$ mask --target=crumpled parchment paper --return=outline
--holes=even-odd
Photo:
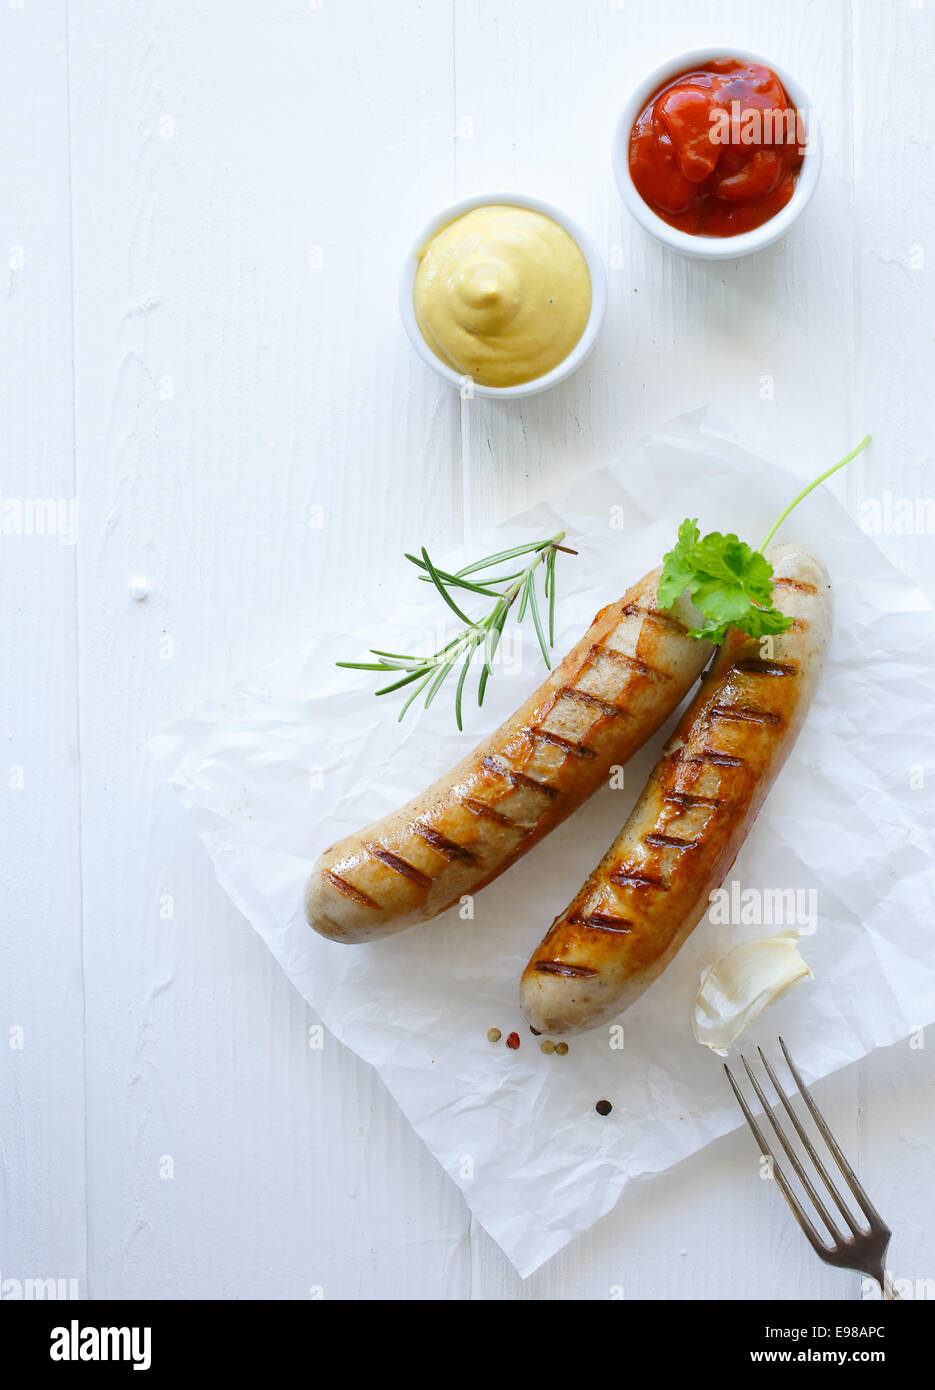
[[[689,1015],[702,968],[735,944],[794,924],[803,929],[802,952],[815,974],[766,1011],[750,1031],[753,1041],[783,1033],[807,1077],[816,1078],[906,1036],[935,1018],[935,919],[930,835],[935,753],[931,698],[935,619],[924,594],[890,564],[828,491],[820,488],[786,522],[777,539],[799,540],[824,559],[834,583],[835,619],[831,653],[804,731],[730,874],[734,896],[703,920],[669,969],[619,1022],[570,1040],[568,1056],[544,1055],[517,1008],[518,979],[528,954],[618,832],[659,752],[663,734],[626,767],[623,789],[608,786],[474,901],[474,919],[461,920],[458,910],[377,944],[343,947],[318,938],[302,918],[303,888],[319,850],[421,791],[512,711],[545,675],[533,635],[510,630],[482,711],[467,699],[465,734],[456,733],[450,689],[444,687],[429,711],[396,724],[400,696],[373,698],[376,677],[334,668],[335,659],[364,659],[370,644],[402,652],[435,640],[446,615],[437,594],[406,571],[398,588],[408,602],[389,615],[380,599],[342,628],[318,631],[303,648],[152,743],[213,861],[218,879],[331,1032],[374,1066],[417,1131],[460,1188],[473,1212],[525,1277],[613,1206],[630,1179],[666,1168],[742,1122],[717,1057],[694,1042]],[[702,530],[733,530],[756,546],[803,480],[745,451],[700,413],[680,418],[615,461],[573,482],[566,491],[434,561],[449,568],[564,527],[579,556],[559,555],[555,655],[576,641],[596,612],[662,559],[684,516],[698,517]],[[515,1052],[504,1045],[513,1029],[522,1041]],[[602,1098],[614,1105],[606,1118],[594,1110]]]

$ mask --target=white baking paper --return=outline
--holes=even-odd
[[[658,754],[662,735],[627,766],[624,789],[606,788],[475,900],[474,920],[460,920],[457,910],[380,943],[349,947],[326,942],[307,927],[302,914],[303,887],[319,850],[418,793],[508,715],[544,677],[534,636],[506,652],[481,711],[470,702],[464,734],[456,733],[451,690],[444,688],[429,711],[396,724],[400,696],[373,698],[377,677],[334,667],[335,659],[364,659],[370,644],[402,652],[437,637],[441,599],[408,568],[398,578],[407,605],[388,615],[382,596],[342,626],[315,631],[304,647],[153,743],[213,860],[218,879],[330,1031],[375,1067],[415,1129],[461,1189],[471,1209],[524,1277],[609,1210],[631,1178],[665,1169],[742,1122],[717,1058],[694,1041],[689,1017],[702,968],[735,944],[789,925],[805,930],[801,950],[815,974],[754,1024],[753,1039],[784,1035],[807,1076],[823,1076],[935,1018],[935,920],[930,836],[935,757],[931,691],[935,620],[925,596],[889,563],[826,489],[820,489],[800,507],[778,538],[801,541],[825,560],[836,591],[831,653],[803,733],[730,875],[734,922],[704,920],[662,978],[613,1026],[570,1039],[568,1056],[544,1055],[517,1008],[518,979],[529,952],[615,837]],[[661,560],[684,516],[698,516],[702,530],[733,530],[756,546],[803,480],[743,450],[698,414],[681,418],[609,465],[576,480],[565,492],[480,536],[455,555],[432,557],[449,569],[495,550],[565,529],[579,556],[558,556],[557,655],[577,640],[596,612]],[[764,889],[798,893],[799,923],[777,918],[777,903]],[[504,1045],[513,1029],[522,1041],[515,1052]],[[602,1098],[613,1102],[607,1118],[594,1109]]]

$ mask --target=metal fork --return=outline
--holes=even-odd
[[[820,1258],[828,1264],[853,1270],[869,1275],[879,1283],[884,1299],[899,1299],[885,1275],[885,1258],[891,1232],[875,1209],[813,1100],[781,1036],[779,1042],[790,1072],[827,1146],[868,1224],[867,1231],[858,1225],[824,1165],[762,1049],[758,1048],[759,1055],[771,1083],[801,1143],[850,1232],[848,1237],[836,1225],[789,1140],[745,1057],[741,1055],[742,1062],[759,1101],[793,1169],[832,1238],[830,1246],[823,1241],[785,1175],[727,1065],[725,1071],[738,1102],[759,1146],[761,1154],[770,1157],[774,1176],[805,1235]]]

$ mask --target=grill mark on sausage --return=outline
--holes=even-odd
[[[575,978],[586,978],[595,976],[598,972],[594,968],[569,964],[557,961],[539,961],[534,965],[537,972]]]
[[[381,906],[368,895],[345,880],[331,870],[323,870],[322,875],[323,879],[337,891],[356,903],[360,906],[379,911]]]
[[[737,662],[734,669],[740,672],[752,674],[761,674],[779,677],[792,676],[797,674],[798,668],[795,664],[786,664],[762,658],[749,658]]]
[[[575,742],[556,733],[546,730],[541,727],[537,727],[530,730],[531,736],[558,747],[575,756],[586,758],[592,758],[596,756],[596,751],[583,744]]]
[[[704,807],[717,808],[724,804],[722,798],[706,796],[692,793],[673,791],[662,795],[663,802],[675,804],[687,809],[694,807]]]
[[[588,692],[574,687],[564,687],[558,693],[558,699],[566,699],[596,709],[610,719],[629,715],[630,711],[621,706],[614,704]]]
[[[754,723],[765,725],[775,725],[781,723],[781,717],[774,712],[761,710],[751,706],[734,706],[714,705],[710,711],[711,717],[727,721],[734,721]]]
[[[718,766],[735,767],[744,766],[744,759],[712,750],[704,750],[701,754],[693,755],[684,760],[690,763],[695,764],[711,763]]]
[[[432,887],[432,879],[420,870],[399,856],[377,844],[369,843],[363,846],[369,854],[384,864],[387,868],[421,887],[428,889]]]
[[[695,840],[681,837],[666,835],[662,833],[652,832],[644,836],[644,843],[657,847],[667,847],[685,849],[695,844]]]
[[[610,881],[620,886],[651,887],[664,891],[669,891],[669,885],[660,878],[655,877],[638,870],[621,867],[611,872],[608,876]]]
[[[560,789],[551,784],[531,777],[526,774],[516,771],[496,758],[488,755],[482,761],[482,766],[503,776],[514,786],[545,795],[548,799],[553,800],[560,795]]]
[[[625,606],[622,611],[623,615],[632,616],[638,614],[648,618],[667,629],[680,635],[687,635],[688,628],[670,613],[664,610],[647,608],[635,603],[631,603]]]
[[[469,797],[460,797],[460,804],[466,809],[480,818],[488,820],[495,824],[514,829],[519,828],[515,821],[496,809],[475,798]]]
[[[670,674],[639,659],[610,646],[595,645],[590,650],[588,657],[589,662],[599,655],[603,655],[615,665],[628,669],[656,680],[668,680],[672,679]]]
[[[597,912],[585,915],[575,914],[570,920],[572,925],[582,926],[586,928],[619,934],[628,934],[633,930],[634,924],[631,920],[615,916],[613,914]]]
[[[472,850],[449,839],[431,826],[413,822],[412,829],[434,850],[450,862],[457,861],[473,865],[478,862],[477,856]]]
[[[810,583],[783,577],[773,578],[773,587],[780,587],[789,589],[809,595],[814,595],[818,593],[817,587]]]
[[[548,783],[533,778],[525,774],[511,770],[509,776],[513,784],[526,790],[541,793],[551,800],[556,799],[560,794],[560,789]]]

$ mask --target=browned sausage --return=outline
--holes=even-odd
[[[787,545],[771,548],[776,605],[795,622],[789,631],[771,639],[772,651],[735,631],[729,632],[697,694],[685,714],[619,837],[566,911],[557,918],[528,963],[521,981],[521,1005],[531,1025],[542,1032],[572,1033],[609,1021],[627,1007],[657,978],[707,910],[710,892],[722,882],[798,734],[814,689],[830,630],[830,583],[822,565],[799,548]]]
[[[611,768],[627,760],[670,715],[697,678],[712,648],[687,636],[686,623],[698,620],[687,604],[671,613],[657,610],[656,593],[660,570],[655,570],[597,616],[582,639],[517,713],[424,794],[327,850],[316,863],[306,893],[306,919],[320,934],[341,942],[362,942],[382,937],[437,915],[465,894],[473,894],[496,877],[580,805],[606,779]]]

